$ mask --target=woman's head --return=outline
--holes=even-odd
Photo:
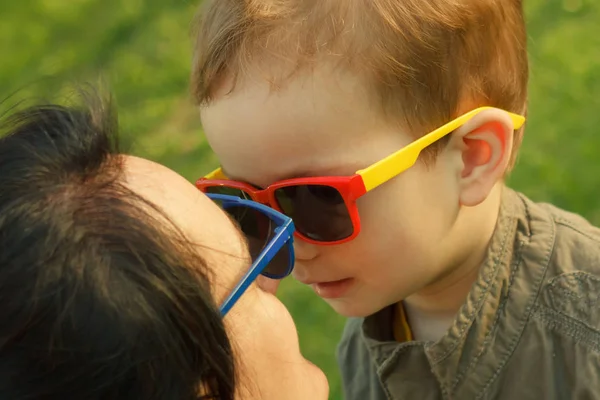
[[[82,109],[42,106],[28,109],[5,120],[0,130],[0,231],[0,397],[23,399],[65,398],[158,399],[234,398],[234,394],[259,398],[283,398],[277,390],[295,390],[301,377],[315,383],[301,398],[326,398],[326,385],[320,372],[300,356],[294,326],[284,307],[270,294],[253,284],[223,321],[218,306],[251,264],[244,238],[223,212],[176,173],[149,161],[119,154],[116,139],[116,120],[100,102],[94,107]],[[267,357],[280,357],[270,367]]]

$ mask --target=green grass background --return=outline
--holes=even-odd
[[[191,103],[187,87],[191,55],[190,23],[198,3],[184,0],[24,0],[18,1],[0,0],[0,100],[4,99],[0,112],[21,99],[54,97],[63,93],[65,85],[103,77],[114,92],[120,112],[122,132],[135,146],[136,153],[167,165],[192,180],[209,171],[217,162],[204,140],[197,113]],[[531,67],[530,110],[526,134],[517,167],[510,180],[512,185],[537,200],[548,201],[581,214],[600,225],[600,138],[599,134],[600,118],[600,0],[526,0]],[[331,399],[342,399],[339,377],[334,358],[334,349],[343,325],[343,318],[336,315],[308,289],[288,279],[283,285],[281,297],[296,318],[304,354],[327,373],[331,387]]]

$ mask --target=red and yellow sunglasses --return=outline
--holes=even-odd
[[[284,180],[274,183],[263,189],[257,188],[247,183],[227,179],[220,168],[200,179],[196,183],[197,188],[206,193],[226,194],[253,200],[271,207],[291,218],[296,226],[296,235],[301,239],[314,244],[330,245],[344,243],[352,240],[359,234],[361,225],[356,201],[370,191],[395,177],[413,166],[424,149],[460,127],[480,112],[493,107],[480,107],[464,114],[439,128],[425,135],[385,158],[349,176],[310,177]],[[515,130],[520,128],[526,120],[523,116],[507,112],[513,123]]]

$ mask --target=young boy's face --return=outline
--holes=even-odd
[[[201,110],[203,123],[207,138],[229,179],[244,181],[262,188],[283,179],[308,176],[351,175],[410,143],[414,138],[385,122],[381,117],[376,104],[371,102],[363,84],[354,76],[330,69],[323,65],[286,83],[282,90],[272,91],[268,82],[257,73],[239,81],[232,92],[226,78],[217,92],[215,100]],[[294,276],[300,281],[309,285],[339,313],[346,316],[361,316],[368,315],[424,289],[446,274],[450,267],[462,262],[452,231],[459,209],[457,176],[461,174],[455,159],[443,151],[434,164],[427,167],[420,163],[360,198],[358,204],[362,228],[360,234],[350,242],[329,246],[310,244],[297,239],[295,243],[297,260]]]

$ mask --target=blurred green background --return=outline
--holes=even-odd
[[[69,84],[103,78],[113,91],[118,104],[123,135],[133,142],[136,153],[167,165],[192,180],[216,167],[216,159],[204,141],[197,111],[191,104],[187,86],[191,56],[190,23],[199,2],[180,0],[26,0],[18,1],[0,0],[0,100],[4,100],[0,112],[21,99],[55,98]],[[600,0],[526,0],[531,63],[530,110],[527,130],[517,167],[511,178],[511,184],[536,200],[548,201],[581,214],[600,225],[600,163],[596,153],[600,151],[600,38],[597,30],[600,25]],[[344,322],[308,289],[288,279],[284,284],[281,296],[297,321],[303,350],[306,356],[326,371],[330,381],[332,400],[342,398],[334,356],[334,350]]]

